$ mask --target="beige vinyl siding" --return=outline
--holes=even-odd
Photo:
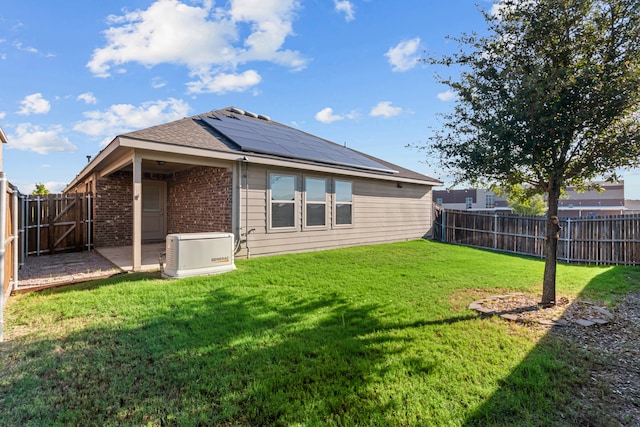
[[[302,170],[271,168],[250,164],[249,169],[249,183],[248,204],[245,196],[246,184],[243,179],[242,212],[242,223],[243,231],[255,229],[249,236],[250,256],[258,256],[292,252],[311,251],[358,245],[403,241],[421,238],[430,232],[432,217],[431,186],[405,183],[400,187],[394,182],[316,173],[308,175]],[[270,173],[296,175],[297,185],[296,226],[295,231],[268,231],[267,223],[270,209],[268,185]],[[327,178],[330,183],[331,192],[327,207],[329,211],[327,229],[317,230],[303,229],[303,215],[304,205],[302,201],[303,180],[305,176]],[[334,211],[333,179],[349,181],[353,183],[353,225],[346,227],[332,227]],[[243,245],[238,257],[247,257],[246,247]]]

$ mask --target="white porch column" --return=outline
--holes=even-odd
[[[133,271],[140,271],[142,264],[141,246],[142,226],[142,158],[134,154],[133,165],[133,240],[132,242],[133,246],[132,263]]]

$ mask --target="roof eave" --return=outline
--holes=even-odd
[[[1,143],[8,143],[8,139],[7,139],[6,135],[3,130],[1,126],[0,129],[0,139]]]
[[[413,183],[434,186],[443,184],[437,180],[424,180],[400,176],[393,174],[376,173],[362,169],[353,168],[336,165],[326,165],[302,160],[278,158],[263,154],[238,151],[219,151],[201,148],[189,147],[139,139],[120,137],[120,146],[151,151],[167,151],[165,146],[171,146],[171,154],[213,158],[232,162],[243,161],[270,166],[311,170],[315,172],[336,173],[344,175],[370,178],[398,182]]]

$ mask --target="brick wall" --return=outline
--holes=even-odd
[[[212,232],[232,232],[232,172],[222,168],[196,167],[178,173],[167,179],[167,233]],[[96,180],[94,242],[97,247],[106,247],[132,245],[133,227],[132,182],[132,173],[121,171]]]
[[[96,185],[94,235],[94,242],[97,247],[103,247],[131,245],[133,232],[132,184],[133,178],[131,172],[117,172],[106,177],[96,179]]]
[[[188,170],[176,173],[174,177],[168,181],[167,194],[167,233],[220,232],[232,232],[232,172],[224,168],[201,167],[195,167]]]

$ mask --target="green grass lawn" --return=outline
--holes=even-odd
[[[43,292],[11,296],[5,311],[5,343],[0,344],[0,425],[252,425],[388,425],[392,426],[575,425],[584,417],[572,402],[572,395],[588,382],[589,356],[537,328],[513,324],[496,317],[482,317],[466,308],[476,298],[513,291],[540,294],[543,269],[543,261],[426,241],[410,242],[236,261],[238,270],[221,275],[177,280],[160,280],[158,274],[131,274]],[[640,287],[640,269],[627,267],[558,266],[558,295],[613,302],[615,296]],[[607,414],[588,414],[598,424]]]

